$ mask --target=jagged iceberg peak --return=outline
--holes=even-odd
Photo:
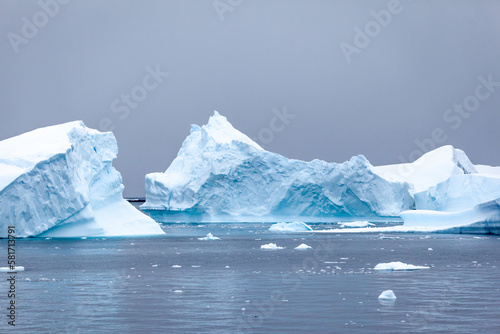
[[[266,151],[245,135],[234,128],[225,118],[216,112],[204,127],[192,126],[191,133],[185,140],[179,153],[165,173],[154,173],[146,175],[146,202],[141,208],[148,210],[182,211],[214,217],[227,216],[295,216],[326,216],[330,215],[353,216],[396,215],[403,209],[413,207],[413,198],[409,195],[407,184],[388,182],[372,172],[370,163],[362,156],[353,157],[350,161],[340,164],[316,160],[309,162],[289,159],[278,154]]]
[[[246,135],[234,128],[227,118],[221,115],[216,111],[214,111],[214,115],[210,117],[207,125],[202,126],[200,130],[204,132],[208,138],[219,144],[230,144],[234,141],[244,143],[257,149],[262,150],[264,149]],[[193,125],[194,130],[191,131],[197,131],[199,127]]]
[[[102,133],[86,127],[82,121],[76,121],[38,129],[0,142],[0,231],[0,237],[6,237],[7,225],[15,225],[17,237],[45,236],[58,237],[114,236],[164,234],[158,224],[125,201],[122,196],[123,187],[120,173],[111,165],[118,152],[117,141],[111,132]]]
[[[426,153],[412,163],[397,164],[393,165],[379,166],[373,168],[374,172],[390,181],[399,182],[408,182],[411,186],[412,193],[416,193],[424,191],[440,183],[445,181],[454,175],[473,174],[477,173],[476,169],[465,153],[465,152],[450,145],[446,145]]]

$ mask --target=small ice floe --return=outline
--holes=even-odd
[[[81,237],[81,240],[86,240],[88,238],[86,237]]]
[[[225,269],[229,269],[231,267],[227,265],[226,264]]]
[[[387,290],[383,292],[382,292],[378,299],[385,300],[393,300],[398,299],[392,290]]]
[[[155,264],[151,266],[154,268],[160,266],[157,264]]]
[[[312,231],[312,228],[306,224],[302,222],[292,222],[290,223],[282,222],[272,225],[269,229],[269,231],[274,232],[301,232]]]
[[[339,223],[339,226],[342,228],[360,228],[373,227],[376,225],[367,221],[356,221],[354,222],[343,222]]]
[[[9,267],[0,267],[0,272],[18,272],[23,271],[25,270],[23,266],[15,266],[13,270]]]
[[[180,268],[183,266],[179,265],[172,265],[172,268]]]
[[[180,294],[183,293],[183,290],[174,290],[174,293]]]
[[[429,269],[429,267],[425,266],[417,266],[400,262],[392,262],[390,263],[381,263],[377,264],[374,268],[374,270],[387,271],[408,271],[425,269]]]
[[[274,243],[268,243],[270,244],[261,245],[261,247],[259,248],[266,250],[277,250],[284,249],[284,247],[280,247],[278,246]]]
[[[433,248],[428,248],[428,251],[433,251]]]
[[[214,236],[210,233],[208,233],[205,237],[199,238],[196,239],[203,241],[214,240],[220,240],[220,238]]]
[[[312,249],[312,247],[308,245],[303,243],[303,244],[300,245],[294,248],[297,250],[305,250]]]

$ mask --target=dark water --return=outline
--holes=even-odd
[[[37,333],[450,333],[500,333],[500,240],[498,236],[400,234],[396,235],[314,235],[310,234],[290,235],[271,234],[265,230],[269,225],[169,225],[164,227],[168,235],[164,238],[47,240],[34,239],[17,241],[18,259],[27,270],[17,276],[18,308],[17,325],[14,331],[6,325],[6,311],[1,311],[0,332]],[[375,272],[371,269],[378,263],[392,261],[431,266],[429,270],[406,272]],[[0,273],[0,311],[7,308],[5,273]],[[399,298],[394,302],[382,303],[377,298],[381,292],[391,288]],[[286,249],[273,251],[260,250],[260,246],[273,241]],[[209,233],[219,237],[220,241],[200,241],[196,239]],[[315,248],[308,251],[293,250],[303,242]],[[6,241],[1,240],[0,259],[6,259]]]

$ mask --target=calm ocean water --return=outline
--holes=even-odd
[[[196,225],[164,225],[167,236],[159,238],[123,238],[54,240],[37,239],[21,240],[17,243],[18,260],[27,270],[17,275],[17,327],[11,332],[24,333],[310,333],[500,333],[500,236],[416,234],[330,235],[296,234],[280,235],[267,232],[269,225],[253,224],[218,224]],[[378,263],[400,261],[416,265],[428,265],[431,269],[411,272],[376,272],[371,269]],[[7,310],[7,282],[2,278],[0,285],[0,309]],[[386,289],[392,289],[398,298],[393,302],[380,302],[377,297]],[[274,251],[261,250],[260,246],[271,242],[286,248]],[[217,241],[200,241],[196,238],[204,236],[209,232],[222,239]],[[10,330],[3,310],[0,332],[4,333]],[[293,250],[302,243],[312,246],[314,250],[304,251]],[[0,254],[7,253],[6,240],[1,240]]]

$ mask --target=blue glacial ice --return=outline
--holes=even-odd
[[[112,236],[151,235],[164,233],[156,222],[137,210],[122,197],[123,186],[120,173],[111,165],[118,152],[116,139],[112,133],[104,133],[88,128],[81,121],[77,121],[35,130],[0,142],[0,237],[7,238],[7,226],[15,226],[16,237],[89,237]]]
[[[158,220],[180,220],[178,213],[184,213],[186,220],[200,219],[230,221],[287,221],[287,217],[293,220],[314,221],[319,217],[365,217],[398,216],[400,212],[414,208],[414,202],[407,183],[389,181],[375,173],[367,159],[362,154],[340,164],[316,160],[309,162],[290,159],[267,151],[231,125],[226,118],[215,112],[207,124],[201,127],[193,125],[176,158],[164,173],[154,173],[146,175],[146,202],[141,208],[148,211]]]

